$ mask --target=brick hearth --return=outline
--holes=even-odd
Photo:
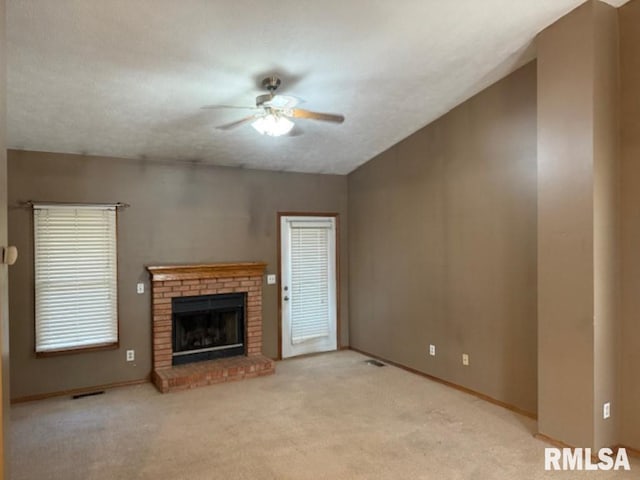
[[[261,355],[250,357],[240,356],[208,361],[196,362],[153,371],[153,381],[157,388],[163,393],[219,383],[273,374],[275,370],[274,361]]]
[[[262,280],[266,263],[245,263],[174,266],[153,266],[147,267],[152,279],[153,382],[161,392],[165,392],[234,380],[270,374],[275,372],[275,363],[270,359],[262,355]],[[224,293],[246,293],[245,324],[245,356],[185,364],[178,366],[172,366],[172,298],[179,297],[218,294]]]

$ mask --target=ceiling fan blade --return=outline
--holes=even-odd
[[[206,105],[201,107],[201,109],[234,109],[255,110],[259,110],[259,108],[257,107],[240,106],[228,105]]]
[[[288,116],[295,118],[311,119],[324,121],[336,123],[343,123],[345,119],[343,115],[315,112],[307,110],[294,108],[290,110],[290,114],[289,112],[284,113]]]
[[[259,116],[260,115],[251,115],[249,116],[244,118],[233,122],[222,125],[216,127],[216,129],[223,130],[230,130],[241,126],[253,120]]]

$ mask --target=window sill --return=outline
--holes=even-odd
[[[42,352],[35,352],[36,358],[44,358],[56,356],[77,354],[82,353],[96,352],[97,351],[114,350],[119,348],[119,342],[113,342],[111,343],[100,344],[94,345],[77,347],[65,349],[58,350],[54,350]]]

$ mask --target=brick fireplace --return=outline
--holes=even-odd
[[[152,282],[152,315],[153,363],[152,380],[162,393],[217,383],[271,374],[275,372],[275,364],[272,360],[262,355],[262,286],[265,263],[253,262],[238,263],[166,266],[147,266]],[[172,307],[175,299],[184,297],[219,296],[243,293],[246,299],[243,318],[244,354],[230,357],[175,365],[173,326],[174,314]]]

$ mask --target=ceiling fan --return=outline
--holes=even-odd
[[[301,101],[298,97],[276,94],[275,93],[281,83],[280,78],[274,75],[266,78],[262,81],[262,86],[269,92],[256,96],[256,107],[251,107],[227,105],[212,105],[201,107],[205,109],[242,109],[255,111],[251,115],[230,123],[216,127],[217,129],[226,130],[234,129],[250,122],[253,128],[263,135],[280,136],[288,134],[295,125],[289,118],[297,119],[298,118],[324,121],[335,123],[344,123],[344,115],[317,112],[296,108]]]

